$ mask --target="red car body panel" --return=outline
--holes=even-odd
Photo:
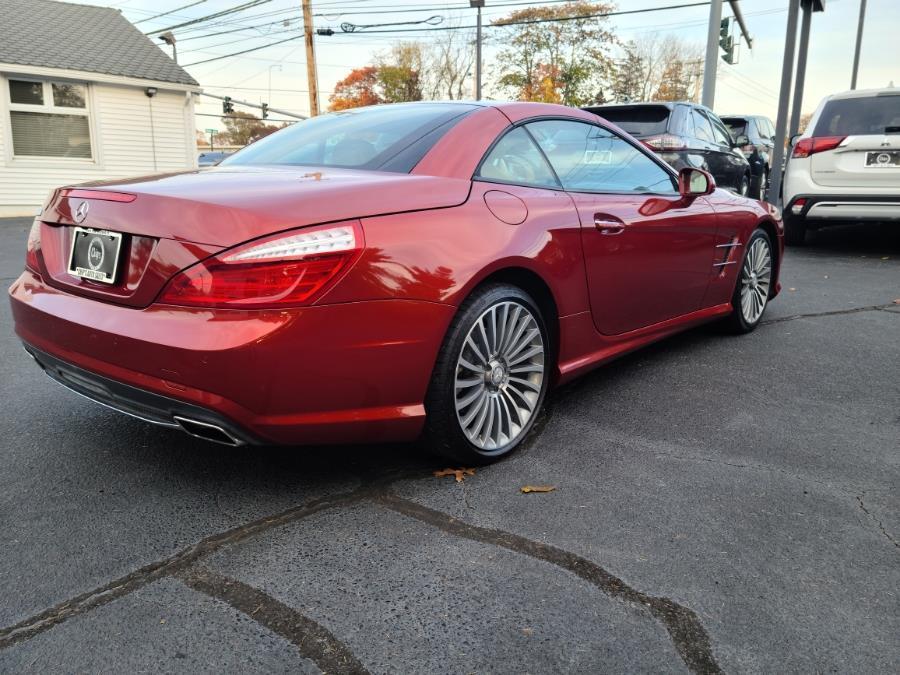
[[[597,123],[596,115],[545,103],[485,106],[460,119],[407,174],[337,169],[228,167],[89,185],[90,191],[135,195],[131,202],[56,193],[41,215],[39,270],[28,270],[9,288],[16,330],[26,345],[86,371],[216,413],[260,442],[297,443],[409,440],[421,433],[425,417],[424,401],[438,351],[459,305],[481,283],[496,276],[523,275],[545,289],[552,302],[551,330],[557,338],[555,382],[563,382],[617,356],[688,327],[730,313],[741,249],[719,245],[745,241],[760,224],[774,234],[779,262],[783,248],[780,222],[771,209],[721,190],[697,198],[573,193],[472,180],[478,165],[495,140],[514,123],[539,116],[566,117]],[[228,247],[274,233],[312,225],[352,220],[361,223],[366,245],[354,265],[309,306],[252,310],[179,307],[158,301],[162,288],[177,272]],[[130,234],[121,263],[127,271],[119,284],[108,286],[70,275],[66,270],[75,207],[85,199],[91,203],[86,225]]]

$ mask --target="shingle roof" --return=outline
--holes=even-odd
[[[79,5],[51,0],[0,0],[0,63],[7,63],[76,70],[190,85],[199,85],[196,81],[135,27],[117,9],[85,5]]]

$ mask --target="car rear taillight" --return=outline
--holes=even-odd
[[[826,137],[813,137],[801,139],[794,145],[791,156],[794,158],[805,158],[817,153],[833,149],[839,146],[845,140],[846,136],[830,136]]]
[[[171,279],[156,302],[175,305],[225,308],[274,308],[311,304],[357,258],[364,246],[362,228],[357,222],[291,231],[259,240],[227,250],[184,270]]]
[[[804,207],[806,203],[806,198],[800,198],[795,201],[791,207],[791,211],[794,215],[798,215],[802,212]]]
[[[664,151],[681,150],[686,149],[687,143],[684,138],[676,135],[668,134],[661,134],[663,135],[651,136],[641,139],[642,143],[654,151]]]
[[[36,273],[40,274],[40,266],[38,252],[40,248],[40,234],[41,224],[40,220],[36,218],[33,223],[29,232],[26,247],[25,268]]]

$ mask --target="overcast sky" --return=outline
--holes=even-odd
[[[195,65],[186,65],[301,35],[300,0],[270,0],[254,8],[175,31],[180,63],[211,93],[258,103],[268,99],[271,106],[305,114],[309,112],[304,45],[301,38],[246,54]],[[720,113],[763,114],[775,119],[786,24],[788,0],[741,0],[741,6],[754,41],[752,50],[741,44],[738,64],[732,67],[719,60],[715,110]],[[803,112],[811,112],[824,95],[849,88],[860,0],[826,0],[826,11],[813,17]],[[344,21],[359,25],[421,21],[433,16],[443,17],[442,25],[474,25],[474,10],[468,8],[468,0],[313,0],[316,28],[330,27],[338,31]],[[860,89],[900,84],[900,0],[869,0],[859,75]],[[353,69],[365,65],[397,39],[431,39],[439,33],[355,33],[316,38],[321,107],[325,111],[333,86]],[[85,0],[87,4],[107,4],[120,10],[145,33],[242,5],[249,0],[205,0],[194,6],[178,9],[198,0],[118,0],[107,3]],[[649,32],[670,33],[702,45],[705,41],[708,7],[701,6],[610,18],[611,26],[623,41]],[[486,0],[485,23],[525,4],[522,0]],[[691,0],[619,0],[618,9],[658,8]],[[202,98],[197,113],[220,114],[221,102]],[[485,67],[489,69],[496,49],[490,45],[491,29],[486,29]],[[197,128],[223,127],[219,118],[198,116]],[[276,22],[272,25],[209,37],[205,34]],[[161,18],[148,17],[172,10],[178,10]],[[498,96],[486,82],[485,94]],[[726,1],[723,16],[731,14]],[[513,8],[501,5],[516,2]]]

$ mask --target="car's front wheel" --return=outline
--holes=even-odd
[[[771,294],[774,262],[772,244],[767,233],[761,229],[756,229],[747,242],[740,271],[732,299],[732,312],[726,319],[729,328],[735,333],[747,333],[753,330],[759,325]]]
[[[528,434],[540,413],[549,383],[550,351],[549,337],[541,311],[529,295],[517,287],[505,284],[495,284],[478,289],[462,305],[447,334],[436,364],[426,401],[428,445],[432,450],[446,457],[468,464],[494,461],[512,452]]]

